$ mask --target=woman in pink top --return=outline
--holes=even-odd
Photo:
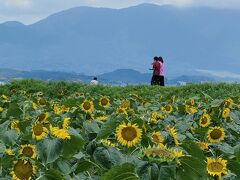
[[[160,69],[159,76],[160,86],[164,86],[165,85],[164,80],[164,62],[162,57],[160,56],[158,59],[158,60],[160,64]]]

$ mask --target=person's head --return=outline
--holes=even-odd
[[[94,77],[93,80],[97,80],[97,77]]]
[[[158,61],[158,57],[156,55],[153,59],[154,61]]]
[[[158,57],[158,60],[163,63],[164,63],[163,59],[160,55],[160,57]]]

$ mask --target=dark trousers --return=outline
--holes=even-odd
[[[151,85],[157,85],[164,86],[164,76],[153,75],[151,81]]]

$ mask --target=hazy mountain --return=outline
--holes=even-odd
[[[66,81],[77,82],[90,83],[94,76],[89,76],[87,75],[68,72],[50,71],[40,70],[28,71],[24,71],[9,69],[0,69],[0,83],[10,81],[14,79],[32,79],[48,81],[64,80]],[[150,84],[152,74],[148,73],[141,73],[135,70],[129,69],[117,69],[117,70],[110,72],[97,75],[98,80],[100,84],[122,85],[131,84]],[[165,83],[168,85],[172,85],[181,84],[181,82],[189,83],[210,82],[240,82],[240,78],[236,79],[237,78],[223,78],[216,76],[208,75],[210,76],[200,75],[192,76],[188,75],[179,76],[171,79],[165,77]]]
[[[167,75],[190,75],[194,74],[194,69],[198,69],[221,70],[235,72],[239,72],[240,64],[240,38],[239,34],[240,30],[240,25],[238,22],[240,18],[240,11],[236,10],[214,9],[202,7],[186,8],[179,8],[171,6],[159,6],[148,4],[142,4],[142,5],[118,10],[114,9],[82,7],[74,8],[54,14],[34,24],[27,26],[17,22],[7,22],[0,25],[0,64],[2,68],[12,68],[24,70],[34,70],[38,69],[59,71],[78,72],[89,74],[99,74],[125,68],[126,69],[135,69],[142,72],[147,72],[151,64],[152,57],[156,55],[162,55],[165,60],[165,64]]]

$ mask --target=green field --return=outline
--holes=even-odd
[[[55,180],[67,179],[80,180],[84,179],[117,180],[131,180],[136,179],[165,180],[172,179],[187,180],[223,179],[236,180],[240,178],[240,84],[190,84],[186,86],[176,87],[129,86],[125,87],[93,86],[83,84],[62,82],[45,82],[29,80],[15,81],[0,87],[0,179],[24,179]]]

